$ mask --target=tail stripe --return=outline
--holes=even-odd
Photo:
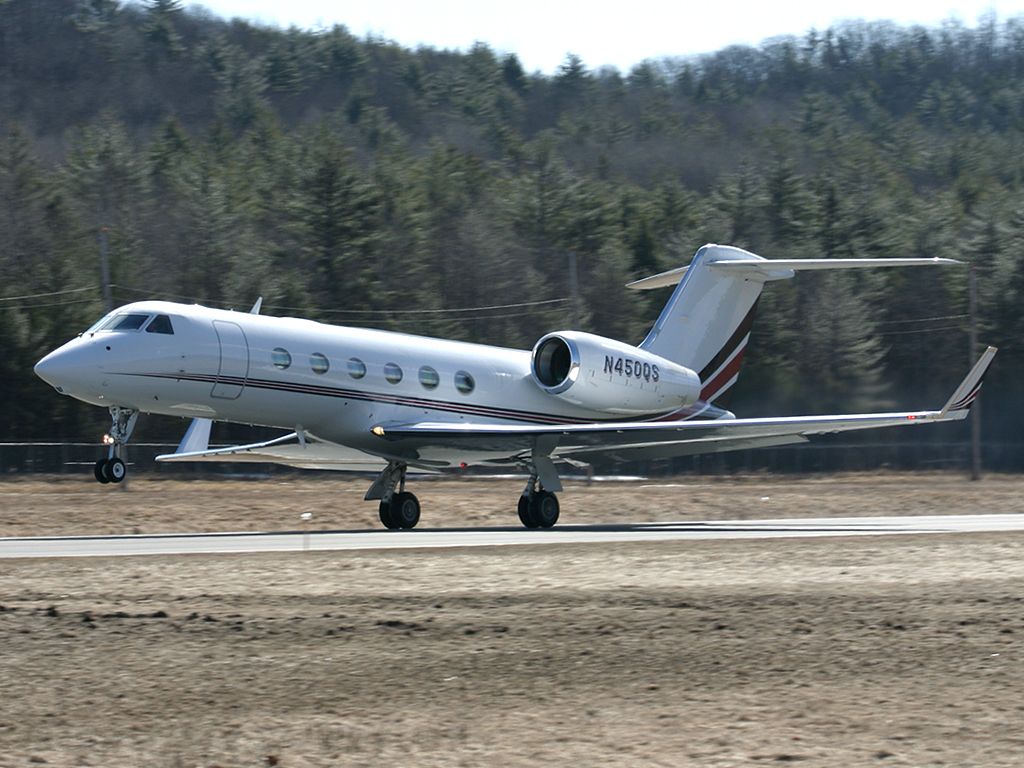
[[[751,329],[755,316],[758,300],[755,300],[751,308],[722,348],[700,372],[699,377],[703,383],[710,378],[731,358],[738,347],[745,343]]]
[[[702,383],[701,400],[710,403],[723,394],[736,382],[756,312],[758,299],[752,305],[747,313],[722,348],[700,372],[699,377]]]
[[[734,352],[733,356],[724,363],[720,369],[711,374],[710,379],[702,379],[703,384],[700,397],[702,401],[710,402],[732,385],[737,378],[743,359],[747,342],[749,338],[749,334],[742,339],[740,346]]]

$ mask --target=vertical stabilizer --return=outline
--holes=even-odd
[[[757,301],[766,282],[791,278],[797,270],[821,270],[956,265],[959,261],[943,258],[794,259],[769,260],[735,247],[709,244],[699,249],[690,265],[630,283],[629,287],[644,290],[678,284],[655,324],[639,347],[698,372],[702,385],[701,400],[708,403],[719,400],[736,381],[751,328]]]
[[[761,272],[735,274],[711,268],[711,264],[727,261],[767,261],[760,257],[736,247],[708,244],[699,249],[653,327],[640,347],[685,366],[698,373],[702,384],[701,401],[712,402],[722,396],[736,381],[754,317],[757,302],[766,280],[790,277],[793,273],[787,269],[777,274]]]

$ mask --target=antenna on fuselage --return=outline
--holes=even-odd
[[[256,301],[251,309],[249,313],[251,314],[258,315],[260,311],[262,304],[263,298],[261,295]]]

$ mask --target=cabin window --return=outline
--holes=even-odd
[[[433,390],[439,385],[440,379],[438,372],[433,368],[429,366],[424,366],[419,369],[419,380],[424,389]]]
[[[313,371],[318,374],[325,374],[329,369],[329,362],[326,356],[320,353],[313,353],[310,359],[310,364]]]
[[[367,369],[365,363],[357,357],[348,358],[347,365],[349,375],[354,379],[361,379],[366,375]]]
[[[292,360],[290,353],[284,349],[279,347],[272,350],[271,356],[273,364],[276,367],[283,370],[288,368],[291,364]]]
[[[384,366],[384,376],[387,381],[392,384],[397,384],[403,379],[403,373],[401,368],[396,363],[390,362]]]
[[[146,332],[173,335],[174,331],[170,318],[166,315],[158,315],[147,325]]]
[[[458,371],[454,376],[455,385],[459,392],[466,394],[471,393],[475,387],[475,381],[472,375],[465,371]]]

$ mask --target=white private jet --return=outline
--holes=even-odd
[[[996,351],[990,346],[940,411],[740,419],[715,404],[737,379],[757,300],[766,282],[794,277],[795,270],[928,266],[959,263],[949,259],[856,259],[768,260],[735,247],[708,244],[698,251],[690,265],[629,284],[641,290],[678,284],[649,334],[638,346],[578,331],[549,332],[528,351],[259,315],[259,300],[249,314],[155,300],[124,305],[37,363],[35,372],[62,393],[111,410],[107,456],[94,465],[98,481],[120,483],[127,471],[120,455],[140,412],[191,417],[193,421],[175,453],[156,457],[158,461],[255,461],[307,468],[380,471],[364,498],[379,501],[379,519],[388,528],[414,528],[420,517],[420,503],[405,487],[407,469],[435,471],[472,465],[517,466],[530,474],[517,506],[521,523],[530,528],[553,526],[559,517],[559,462],[580,465],[595,457],[646,459],[804,442],[809,436],[850,430],[960,420],[966,416]],[[276,439],[224,448],[208,448],[212,420],[291,429]]]

